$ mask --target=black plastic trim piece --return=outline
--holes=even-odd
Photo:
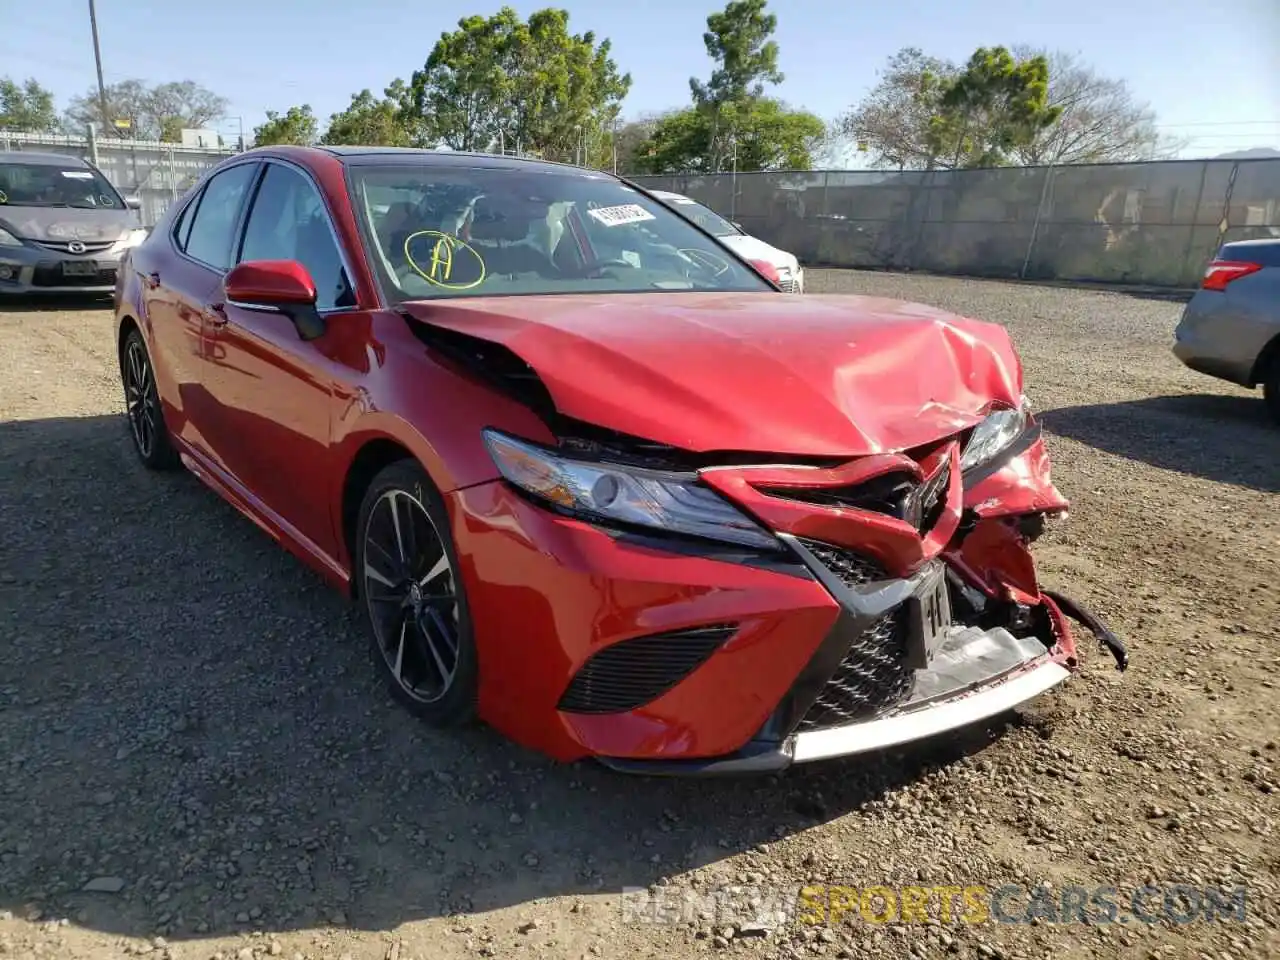
[[[1042,436],[1042,425],[1036,422],[1022,433],[1009,445],[990,460],[977,465],[962,473],[962,483],[965,488],[971,487],[987,479],[1005,466],[1013,458],[1025,452]]]
[[[793,759],[789,744],[753,740],[737,752],[720,757],[679,760],[657,760],[598,757],[594,759],[614,772],[644,776],[683,777],[758,776],[781,772],[792,764]]]
[[[813,574],[803,563],[783,552],[756,551],[748,547],[666,533],[651,535],[634,530],[626,530],[602,526],[590,520],[583,520],[596,526],[619,543],[685,556],[748,566],[802,579],[816,580]]]

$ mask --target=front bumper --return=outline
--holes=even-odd
[[[788,535],[790,553],[771,558],[605,529],[545,510],[497,481],[459,490],[447,497],[480,658],[479,712],[485,721],[518,743],[566,761],[592,757],[621,772],[696,775],[769,772],[800,763],[876,750],[954,730],[1008,710],[1060,684],[1075,666],[1075,648],[1065,618],[1052,600],[1031,595],[1047,626],[1035,636],[1015,635],[999,626],[982,629],[953,624],[928,666],[909,675],[910,695],[844,723],[812,720],[855,648],[864,650],[875,625],[908,609],[944,575],[957,576],[949,561],[937,555],[906,576],[882,576],[867,584],[848,586],[801,541]],[[627,709],[565,709],[565,697],[598,653],[625,648],[633,640],[704,629],[729,624],[729,639],[666,690]],[[1008,553],[998,537],[985,536],[968,559],[977,563],[991,552]],[[615,693],[616,675],[596,677],[596,693]],[[1019,457],[1022,466],[1035,465],[1039,444]]]
[[[914,672],[911,695],[891,709],[858,721],[812,729],[796,728],[796,724],[820,697],[868,626],[922,593],[944,562],[935,560],[910,578],[867,589],[852,590],[832,581],[820,561],[798,543],[791,544],[838,599],[842,609],[840,618],[792,689],[762,729],[744,747],[730,755],[702,760],[640,760],[610,757],[597,758],[615,771],[639,774],[699,776],[778,772],[792,765],[865,753],[913,742],[965,727],[1012,709],[1058,686],[1070,677],[1068,644],[1051,651],[1035,637],[1016,637],[1002,627],[984,629],[953,624],[929,665]]]
[[[77,294],[111,294],[114,289],[122,253],[113,247],[76,254],[28,244],[18,247],[0,245],[0,295]]]

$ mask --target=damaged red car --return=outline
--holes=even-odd
[[[1039,585],[1029,549],[1047,517],[1066,511],[1023,389],[1021,365],[1003,328],[916,304],[851,296],[787,296],[757,267],[635,186],[597,171],[505,157],[386,149],[278,147],[249,151],[222,162],[172,208],[121,268],[116,293],[118,350],[130,429],[139,459],[153,470],[184,466],[363,608],[374,665],[403,706],[436,726],[481,719],[517,742],[565,761],[591,756],[620,771],[663,774],[755,773],[907,743],[999,714],[1062,683],[1078,665],[1071,623],[1082,624],[1125,663],[1123,644],[1089,612]]]

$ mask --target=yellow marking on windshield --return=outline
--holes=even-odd
[[[423,230],[412,234],[404,242],[404,252],[407,263],[413,271],[432,285],[451,290],[464,290],[474,288],[483,282],[486,276],[486,264],[478,251],[456,236],[439,231]],[[480,268],[479,276],[473,281],[462,283],[451,282],[455,251],[464,250],[474,257]],[[410,252],[410,246],[413,241],[425,237],[437,237],[432,249],[431,259],[426,270],[417,262]]]

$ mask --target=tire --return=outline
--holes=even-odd
[[[399,460],[377,473],[363,498],[356,525],[353,579],[369,636],[371,660],[396,702],[433,727],[446,728],[470,723],[476,715],[478,667],[472,622],[443,501],[427,474],[415,460]]]
[[[126,406],[126,417],[135,452],[144,466],[149,470],[164,471],[177,469],[181,462],[164,419],[164,415],[149,354],[140,331],[135,328],[127,334],[120,355],[121,376]]]
[[[1271,360],[1266,371],[1263,386],[1264,400],[1274,421],[1280,425],[1280,354],[1276,354]]]

